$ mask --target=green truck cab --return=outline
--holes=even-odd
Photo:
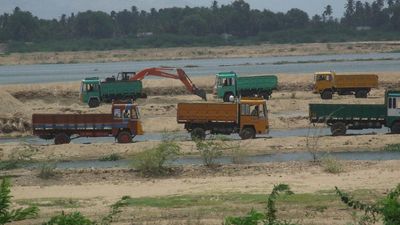
[[[346,130],[350,129],[354,130],[371,129],[379,129],[383,127],[387,127],[391,129],[391,133],[400,134],[400,90],[390,90],[385,92],[385,100],[384,104],[309,104],[309,118],[311,123],[326,123],[331,129],[332,135],[337,136],[346,134]]]
[[[214,89],[214,94],[217,98],[221,98],[225,102],[229,102],[231,96],[236,97],[262,97],[265,99],[269,99],[274,89],[276,91],[278,79],[276,75],[268,75],[246,76],[239,76],[234,72],[222,72],[217,74]]]
[[[139,80],[129,80],[129,72],[120,72],[115,79],[115,77],[110,77],[102,80],[97,77],[90,77],[83,79],[81,83],[80,96],[81,101],[88,104],[92,108],[99,106],[101,102],[112,102],[112,100],[128,100],[140,98],[145,98],[146,96],[143,92],[142,82]]]

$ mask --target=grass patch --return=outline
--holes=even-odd
[[[56,177],[57,173],[55,170],[56,168],[56,163],[43,163],[40,168],[40,170],[38,176],[39,178],[44,179],[50,179]]]
[[[269,195],[261,194],[233,193],[228,194],[212,195],[204,194],[206,195],[185,195],[177,196],[155,197],[132,198],[128,202],[129,206],[153,207],[160,208],[181,208],[205,206],[211,207],[215,207],[230,204],[236,205],[241,204],[264,204]],[[329,194],[297,194],[285,196],[279,196],[278,199],[281,203],[290,204],[303,205],[309,207],[320,207],[321,205],[328,204],[333,201],[338,200],[334,193]]]
[[[383,149],[384,151],[399,152],[400,152],[400,144],[390,144],[386,145]]]
[[[80,205],[80,200],[76,199],[55,198],[44,198],[42,199],[29,199],[17,200],[16,202],[21,205],[27,205],[31,206],[34,205],[40,207],[51,207],[70,208],[78,208],[82,205]]]

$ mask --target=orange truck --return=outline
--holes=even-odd
[[[238,133],[242,139],[248,139],[255,138],[256,134],[265,134],[269,132],[268,113],[265,100],[249,100],[240,100],[240,102],[228,103],[179,103],[177,110],[177,122],[185,125],[186,130],[191,133],[192,140],[199,139],[205,139],[207,131],[211,134],[224,134],[228,135],[234,133]]]
[[[333,93],[337,93],[340,95],[352,95],[354,94],[356,98],[366,98],[371,89],[378,87],[378,76],[374,74],[337,74],[334,72],[319,72],[315,74],[315,81],[313,93],[320,94],[322,99],[332,99]]]

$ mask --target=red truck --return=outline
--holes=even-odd
[[[111,114],[32,114],[32,124],[33,134],[47,140],[54,139],[54,143],[57,145],[70,143],[72,135],[74,138],[83,137],[115,137],[118,143],[130,143],[135,135],[143,135],[143,131],[138,108],[136,104],[117,104],[113,103],[112,106]]]

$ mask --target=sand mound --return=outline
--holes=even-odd
[[[9,133],[17,131],[18,132],[23,132],[27,131],[30,127],[30,121],[31,109],[26,107],[26,106],[7,92],[3,91],[0,91],[0,133]]]

